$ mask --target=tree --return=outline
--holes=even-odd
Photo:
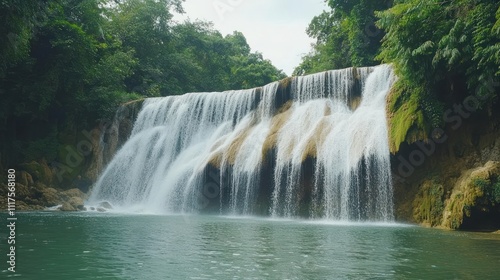
[[[207,22],[185,22],[177,25],[172,19],[172,10],[182,11],[181,0],[56,0],[34,1],[5,0],[0,2],[0,28],[7,36],[0,43],[0,92],[2,100],[0,104],[0,138],[2,159],[16,159],[20,162],[43,158],[50,161],[60,156],[59,148],[84,128],[91,129],[99,120],[111,118],[118,105],[128,100],[154,96],[164,96],[196,91],[219,91],[244,87],[257,87],[285,76],[258,53],[252,53],[243,34],[238,32],[224,37]]]
[[[261,53],[251,53],[247,56],[242,55],[233,57],[231,72],[232,81],[230,87],[234,89],[244,89],[251,88],[268,84],[274,81],[281,80],[287,76],[280,70],[273,66],[269,60],[265,60]]]
[[[324,12],[312,20],[307,30],[309,36],[316,39],[316,41],[311,52],[303,57],[303,61],[294,71],[294,75],[300,75],[332,69],[336,69],[354,66],[369,66],[378,64],[375,57],[380,47],[380,41],[384,34],[375,24],[375,11],[385,9],[393,2],[385,0],[372,1],[364,0],[349,1],[335,0],[329,0],[328,4],[331,10]]]
[[[443,113],[444,104],[462,103],[467,96],[477,94],[488,98],[480,98],[483,102],[482,106],[491,106],[493,100],[497,98],[498,88],[493,82],[499,76],[500,56],[500,41],[498,25],[499,1],[483,0],[438,1],[434,0],[406,0],[385,11],[376,14],[381,18],[378,25],[386,31],[379,58],[384,62],[393,64],[399,77],[397,88],[391,97],[390,109],[397,120],[409,120],[398,124],[392,129],[393,149],[397,150],[401,141],[412,142],[427,136],[430,129],[442,126],[444,122]],[[422,116],[417,118],[412,118],[408,116]]]
[[[175,79],[176,74],[165,70],[175,68],[171,66],[171,59],[175,59],[177,55],[171,55],[176,52],[173,47],[172,22],[172,9],[181,10],[181,0],[129,0],[125,1],[120,1],[106,12],[110,22],[106,24],[109,33],[116,37],[122,43],[122,47],[125,52],[133,51],[137,63],[133,68],[132,75],[126,79],[127,91],[136,92],[145,96],[156,96],[174,94],[179,93],[176,89],[179,83]]]

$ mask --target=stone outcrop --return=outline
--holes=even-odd
[[[484,166],[464,171],[462,176],[458,180],[453,189],[449,199],[445,201],[446,207],[443,214],[442,226],[453,229],[473,227],[479,224],[483,229],[488,228],[495,229],[500,227],[500,194],[500,162],[496,161],[489,161]]]
[[[114,119],[110,124],[102,123],[90,131],[83,131],[77,136],[67,138],[76,139],[75,143],[67,145],[65,151],[71,151],[58,162],[49,163],[43,159],[20,164],[15,167],[16,173],[16,209],[21,211],[42,210],[48,207],[60,206],[61,211],[78,211],[84,209],[84,202],[90,187],[106,165],[131,134],[134,122],[144,101],[136,100],[122,105],[117,112]],[[7,187],[3,178],[0,187],[0,197],[1,209],[5,209],[7,205]]]
[[[468,119],[464,119],[460,127],[448,127],[439,141],[429,140],[425,143],[421,141],[411,145],[403,144],[399,152],[392,156],[392,163],[395,197],[396,217],[398,221],[412,222],[424,225],[452,229],[481,230],[493,231],[500,229],[500,112],[490,115],[477,113]]]

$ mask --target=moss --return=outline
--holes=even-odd
[[[419,99],[420,93],[414,91],[410,93],[405,85],[398,81],[391,90],[388,97],[387,107],[389,127],[389,137],[390,149],[393,154],[399,151],[400,146],[404,141],[410,144],[420,140],[428,139],[427,130],[428,132],[423,112],[420,108],[420,104]]]
[[[52,128],[50,133],[45,137],[41,137],[36,140],[30,141],[24,143],[24,147],[21,152],[22,153],[22,157],[26,162],[31,160],[35,160],[43,158],[47,159],[49,162],[55,160],[57,157],[57,151],[60,146],[60,142],[58,142],[58,132],[57,128]]]
[[[413,208],[414,210],[413,214],[415,221],[432,226],[435,226],[441,224],[444,207],[443,196],[444,198],[444,190],[443,186],[435,181],[426,181],[423,185],[414,202]]]
[[[490,184],[490,181],[482,178],[474,178],[472,182],[472,183],[476,188],[477,186],[480,190],[484,191],[488,189]]]
[[[500,204],[500,181],[497,182],[497,183],[493,185],[492,195],[493,199],[496,204]]]
[[[498,177],[497,176],[493,176],[491,180],[487,180],[480,178],[475,178],[473,182],[473,184],[481,190],[483,194],[484,195],[485,203],[489,203],[493,205],[498,204],[500,204],[500,182]]]
[[[488,212],[496,206],[496,196],[498,180],[498,169],[500,166],[499,162],[488,162],[485,166],[476,169],[462,176],[462,178],[455,187],[454,191],[449,200],[446,207],[446,215],[443,226],[453,229],[458,229],[462,228],[465,218],[470,220],[481,218],[479,217],[472,217],[473,213]],[[479,208],[481,211],[477,211]]]
[[[454,196],[452,196],[451,201],[450,210],[451,208],[450,222],[449,227],[453,229],[459,229],[463,223],[464,217],[471,217],[471,209],[475,206],[478,199],[484,195],[483,188],[482,189],[483,179],[474,178],[468,182],[465,189],[459,192]],[[480,185],[476,185],[477,182]]]

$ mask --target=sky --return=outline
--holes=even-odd
[[[261,52],[265,59],[269,59],[278,69],[282,69],[287,75],[291,75],[294,68],[300,64],[302,56],[310,51],[313,41],[306,33],[306,29],[313,17],[319,14],[327,8],[323,0],[185,0],[184,5],[185,15],[176,15],[175,20],[181,21],[188,18],[193,21],[197,19],[213,22],[215,29],[220,31],[224,35],[230,34],[236,30],[243,33],[253,51]]]

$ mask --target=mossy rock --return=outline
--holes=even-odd
[[[420,140],[428,139],[428,128],[425,120],[423,111],[421,109],[419,100],[421,93],[417,92],[410,92],[407,87],[402,82],[397,81],[389,93],[387,100],[387,115],[389,134],[389,139],[390,151],[394,154],[398,152],[401,144],[404,142],[410,144]]]
[[[456,229],[460,229],[461,228],[465,218],[471,218],[473,208],[479,207],[486,210],[495,206],[496,201],[495,200],[496,187],[500,174],[500,162],[494,162],[490,161],[485,166],[465,172],[458,181],[454,188],[450,198],[447,202],[442,225],[447,228]]]
[[[422,185],[418,194],[413,202],[413,217],[416,222],[426,225],[432,226],[436,226],[441,224],[442,219],[442,215],[444,208],[444,189],[443,185],[433,180],[431,181],[425,181]]]
[[[60,208],[58,209],[61,211],[69,212],[76,211],[78,210],[74,207],[68,202],[64,202]]]
[[[33,161],[29,163],[25,163],[20,165],[21,169],[25,171],[31,176],[33,181],[37,181],[47,185],[51,185],[52,183],[52,172],[45,161],[38,162],[34,161]]]
[[[79,210],[84,210],[84,200],[80,197],[71,197],[68,201],[68,202],[74,209]]]

